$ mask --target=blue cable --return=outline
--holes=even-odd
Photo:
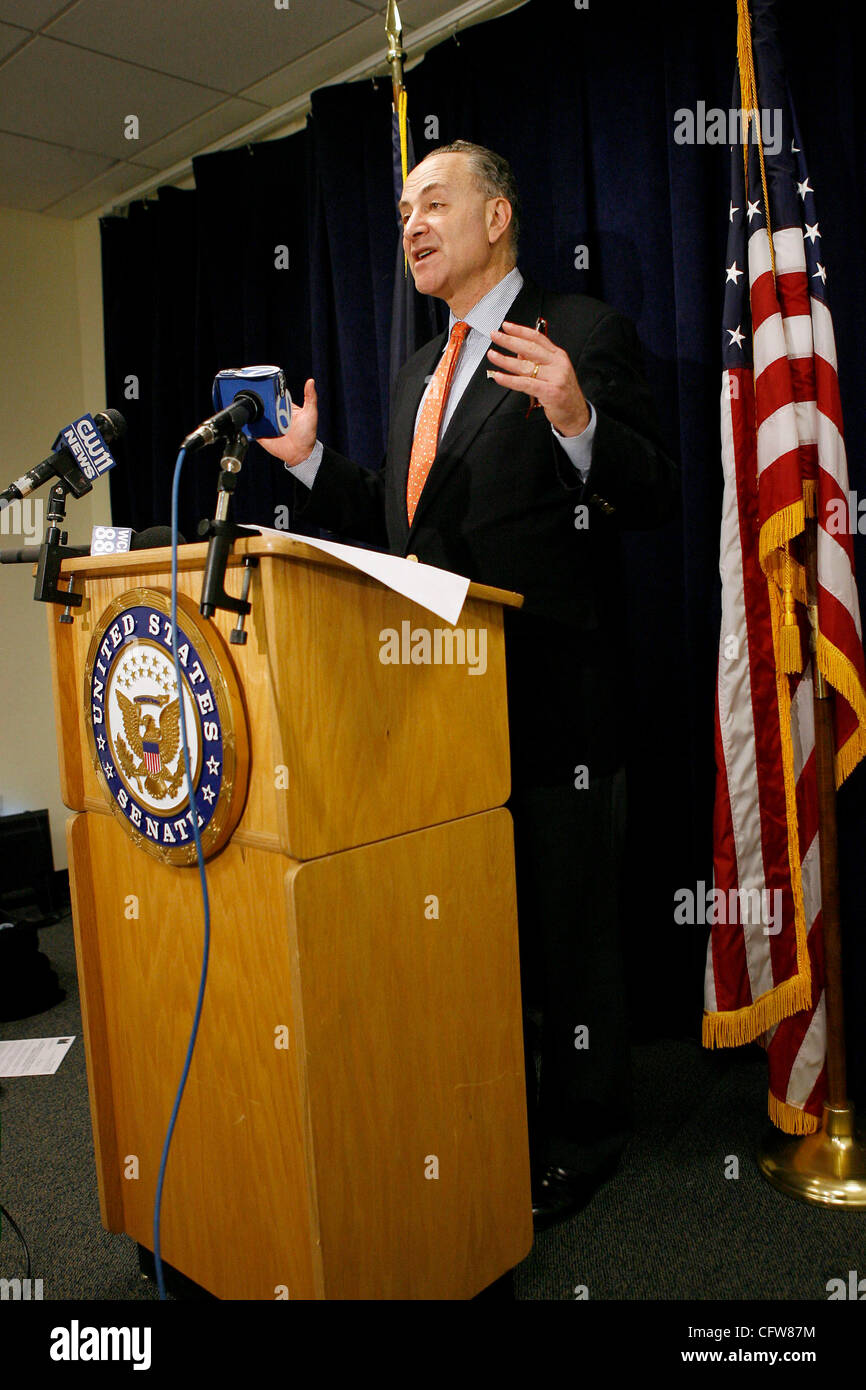
[[[160,1223],[163,1186],[173,1132],[190,1068],[200,1021],[207,977],[210,945],[210,909],[197,812],[193,797],[193,785],[178,647],[177,606],[178,577],[177,564],[179,483],[186,450],[182,448],[177,458],[173,479],[171,523],[172,538],[171,597],[171,619],[172,647],[179,702],[181,739],[187,782],[204,911],[204,940],[202,969],[197,1003],[185,1061],[165,1139],[156,1186],[153,1229],[155,1267],[160,1299],[164,1301],[166,1297],[160,1249]]]

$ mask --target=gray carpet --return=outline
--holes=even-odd
[[[690,1041],[668,1040],[634,1048],[637,1127],[619,1170],[578,1217],[537,1237],[532,1252],[515,1274],[515,1294],[520,1301],[573,1300],[583,1288],[590,1300],[801,1299],[827,1301],[826,1282],[854,1270],[866,1277],[866,1215],[824,1210],[797,1203],[776,1192],[760,1177],[755,1160],[756,1145],[766,1122],[765,1063],[758,1048],[711,1054]],[[154,1300],[156,1287],[139,1274],[136,1245],[129,1238],[107,1233],[100,1222],[71,925],[68,920],[40,932],[41,944],[68,995],[66,1001],[39,1016],[0,1025],[0,1039],[77,1035],[56,1076],[1,1081],[0,1199],[20,1226],[30,1246],[33,1278],[43,1278],[45,1300]],[[12,1228],[4,1220],[0,1253],[0,1278],[24,1276],[24,1253]],[[739,1178],[724,1177],[730,1155],[739,1159]]]

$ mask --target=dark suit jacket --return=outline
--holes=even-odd
[[[677,488],[676,467],[660,445],[651,395],[642,372],[640,348],[632,322],[598,300],[578,295],[552,295],[527,282],[507,314],[510,320],[534,326],[537,316],[547,318],[551,340],[568,351],[581,386],[598,415],[590,473],[585,486],[553,434],[541,408],[526,418],[527,397],[487,379],[485,358],[468,385],[445,432],[410,526],[406,509],[406,485],[416,414],[426,382],[438,363],[448,335],[430,341],[404,365],[398,377],[384,469],[373,473],[326,449],[312,490],[297,485],[296,516],[310,524],[463,574],[473,580],[524,594],[524,609],[505,614],[513,780],[519,784],[553,784],[571,780],[576,764],[588,764],[591,775],[613,770],[622,760],[620,713],[624,676],[619,528],[651,528],[670,517]]]

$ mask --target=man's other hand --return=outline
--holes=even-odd
[[[590,422],[591,415],[568,354],[540,332],[523,325],[505,322],[502,331],[492,333],[493,342],[517,356],[509,356],[492,348],[487,355],[498,369],[492,374],[498,384],[524,393],[538,401],[551,424],[564,436],[573,437],[581,434]]]
[[[256,440],[267,452],[280,459],[290,468],[300,463],[310,456],[316,442],[318,418],[317,397],[314,379],[308,379],[305,384],[303,407],[298,407],[292,401],[292,416],[289,430],[285,435],[275,438],[263,438]]]

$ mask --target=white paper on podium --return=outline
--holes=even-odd
[[[297,541],[340,559],[432,612],[450,624],[456,624],[466,598],[470,580],[452,572],[396,556],[340,543],[326,541],[251,523],[264,536],[285,538]]]

